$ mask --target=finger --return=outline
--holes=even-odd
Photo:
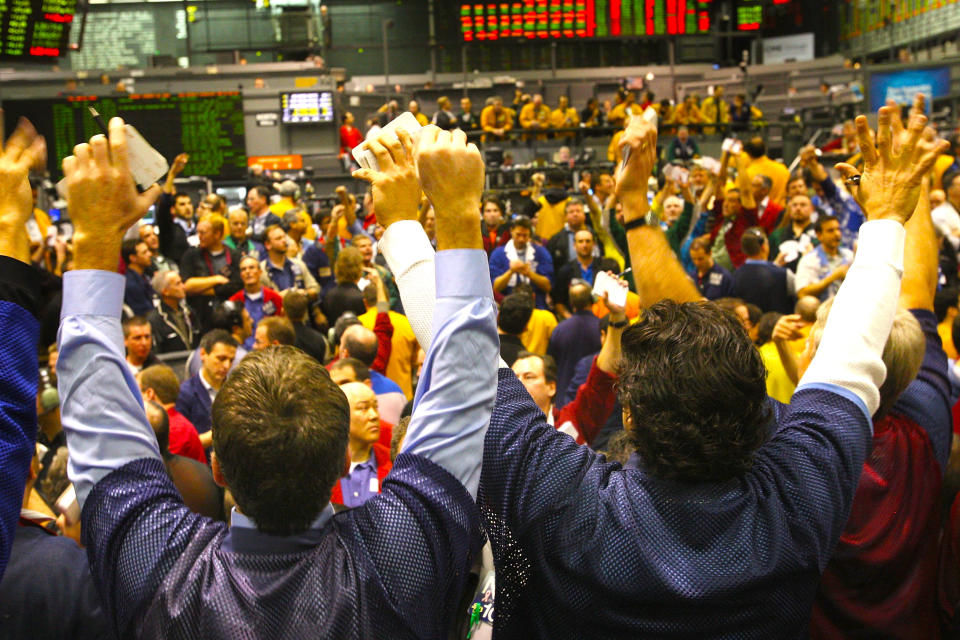
[[[404,149],[407,158],[412,158],[415,150],[414,142],[410,134],[404,129],[399,127],[395,130],[400,143]]]
[[[77,166],[77,161],[76,157],[71,155],[64,158],[61,165],[63,170],[64,176],[68,178],[72,176]]]
[[[480,157],[480,153],[478,148],[475,143],[471,143],[467,144],[467,149],[470,154],[474,154]]]
[[[17,128],[11,136],[6,142],[3,154],[5,158],[13,161],[17,161],[24,150],[30,147],[37,135],[36,131],[32,124],[25,118],[20,118]]]
[[[90,164],[91,158],[91,150],[89,144],[85,143],[81,143],[74,147],[74,155],[79,166],[85,168]]]
[[[926,116],[921,112],[912,112],[908,124],[908,129],[909,136],[901,151],[904,157],[909,159],[914,155],[914,151],[922,135],[927,122]]]
[[[841,175],[845,181],[850,178],[860,175],[860,171],[851,165],[846,163],[837,163],[834,167]],[[847,184],[848,189],[856,195],[858,195],[859,185]]]
[[[156,202],[162,192],[162,189],[159,184],[154,183],[152,186],[138,196],[138,200],[140,204],[140,210],[145,211]]]
[[[367,141],[365,144],[367,149],[369,149],[374,155],[377,161],[380,172],[386,172],[394,166],[394,162],[390,153],[384,145],[382,144],[380,139]]]
[[[891,124],[895,110],[894,108],[884,106],[879,109],[878,116],[877,139],[877,148],[881,158],[889,159],[891,155],[892,138],[891,133],[892,128]]]
[[[886,105],[891,111],[891,125],[893,140],[897,140],[899,135],[903,133],[904,127],[901,115],[901,110],[899,105],[893,100],[891,99],[886,101]]]
[[[877,162],[878,156],[876,148],[870,134],[870,130],[866,116],[860,115],[855,119],[855,125],[857,130],[858,142],[866,165],[871,165]]]
[[[926,98],[923,93],[917,93],[915,96],[913,105],[911,108],[910,113],[911,117],[914,113],[925,114],[925,102]]]
[[[459,147],[466,146],[467,142],[467,138],[465,133],[461,129],[456,129],[451,132],[451,141],[455,146]]]
[[[383,134],[376,139],[388,152],[394,165],[400,165],[404,163],[405,159],[405,153],[399,139],[395,135]]]
[[[91,138],[90,145],[92,152],[92,156],[94,163],[104,168],[109,166],[108,142],[106,137],[100,133]]]
[[[429,125],[421,130],[419,143],[417,148],[419,152],[435,145],[439,134],[442,131],[434,125]]]
[[[123,120],[118,117],[113,117],[109,123],[109,146],[111,153],[111,161],[114,166],[127,168],[129,166],[125,124]]]
[[[47,159],[47,152],[45,138],[42,136],[37,136],[29,147],[21,156],[20,162],[28,169],[34,169],[42,171],[46,167]]]
[[[441,130],[437,137],[437,145],[448,146],[451,144],[451,135],[449,131],[445,131]]]
[[[363,180],[373,184],[376,174],[373,170],[362,168],[363,169],[355,170],[352,174],[352,178]],[[342,211],[343,205],[337,205],[331,213],[333,215],[339,215]]]
[[[920,175],[921,176],[929,172],[933,167],[938,157],[949,152],[951,144],[945,140],[939,140],[933,146],[933,148],[921,154],[911,163],[914,168],[914,176]]]

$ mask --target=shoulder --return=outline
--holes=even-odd
[[[244,290],[241,290],[230,296],[228,300],[234,302],[240,302],[244,300]],[[265,292],[268,289],[264,288]]]

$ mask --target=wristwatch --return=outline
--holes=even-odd
[[[633,229],[641,227],[647,225],[646,214],[633,220],[625,222],[623,226],[625,232],[629,232]]]
[[[625,318],[625,319],[619,322],[611,322],[613,321],[608,322],[608,327],[616,329],[622,329],[629,325],[629,319]]]

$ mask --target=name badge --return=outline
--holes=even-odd
[[[374,493],[379,493],[379,481],[377,477],[373,477],[369,479],[369,492]]]
[[[711,273],[709,280],[710,284],[714,286],[719,286],[722,284],[722,280],[723,274],[717,273]]]

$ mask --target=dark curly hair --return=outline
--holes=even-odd
[[[632,423],[631,440],[649,472],[658,477],[690,482],[723,481],[739,476],[751,467],[754,452],[765,440],[771,415],[767,402],[765,379],[766,373],[761,357],[736,316],[711,302],[679,303],[668,300],[655,304],[645,311],[641,320],[623,333],[619,380],[620,401],[629,411]]]

